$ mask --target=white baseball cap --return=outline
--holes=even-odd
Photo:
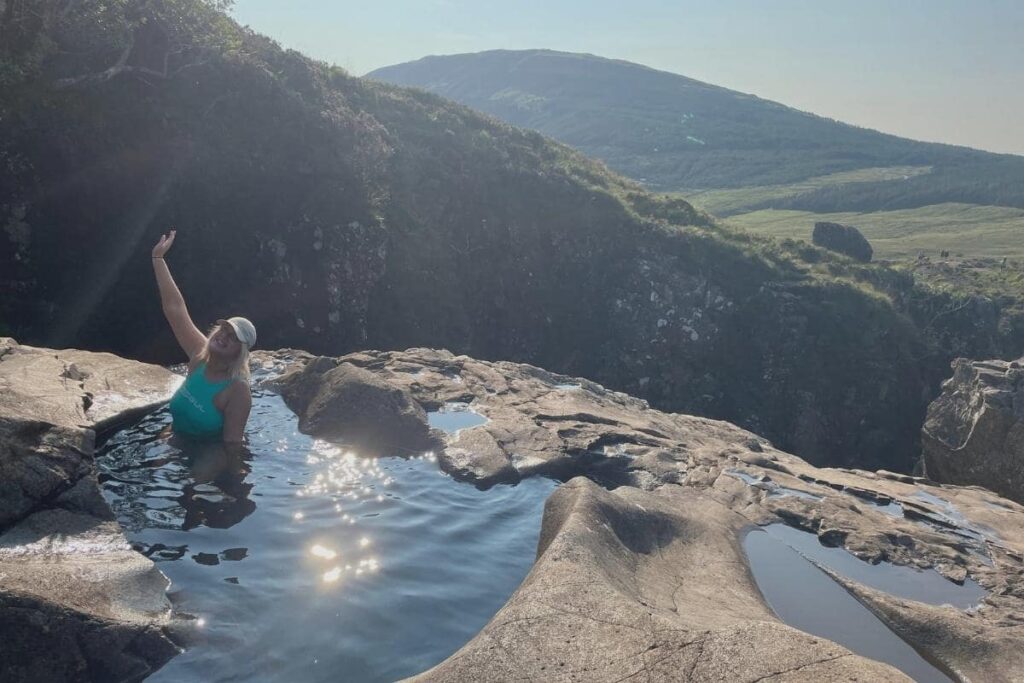
[[[221,319],[216,321],[217,324],[227,324],[233,329],[238,340],[250,349],[255,346],[257,338],[256,329],[252,322],[246,318],[237,316],[227,319]]]

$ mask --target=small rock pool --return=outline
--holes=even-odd
[[[148,681],[391,681],[418,673],[442,661],[474,636],[506,601],[528,572],[534,559],[544,502],[557,483],[540,477],[483,491],[442,474],[432,454],[371,459],[298,433],[296,418],[277,395],[255,390],[248,432],[251,443],[243,454],[229,455],[220,446],[181,445],[166,435],[171,418],[162,410],[108,439],[98,459],[103,492],[134,546],[153,559],[172,582],[170,593],[177,612],[195,615],[195,630],[187,650],[150,677]],[[451,415],[434,423],[445,429],[469,428],[470,415]]]

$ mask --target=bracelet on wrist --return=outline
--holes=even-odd
[[[151,257],[152,259],[157,260],[165,260],[164,257]]]

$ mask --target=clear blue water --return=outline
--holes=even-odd
[[[151,677],[149,681],[393,681],[436,665],[474,636],[506,601],[528,572],[534,559],[544,501],[557,484],[539,477],[483,491],[442,474],[432,456],[368,458],[298,433],[296,418],[277,395],[255,392],[246,453],[229,455],[221,447],[177,443],[165,435],[170,418],[163,411],[108,440],[98,461],[105,495],[135,546],[154,559],[172,582],[171,597],[178,611],[197,616],[197,629],[188,649]]]
[[[454,433],[463,429],[475,427],[486,423],[488,419],[470,408],[469,404],[459,403],[447,403],[437,411],[428,412],[427,417],[430,426],[450,433]]]
[[[829,639],[860,655],[889,664],[899,669],[919,683],[948,683],[952,680],[927,661],[841,586],[783,541],[761,530],[755,530],[746,535],[743,544],[755,580],[767,603],[782,621],[802,631]]]

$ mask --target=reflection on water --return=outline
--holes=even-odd
[[[960,585],[947,579],[933,569],[924,570],[885,562],[871,564],[861,560],[843,548],[822,546],[816,535],[779,523],[763,526],[764,531],[807,558],[861,584],[899,597],[935,605],[947,604],[963,609],[974,607],[987,595],[987,591],[969,577]]]
[[[445,404],[437,411],[432,411],[427,413],[428,422],[431,427],[453,434],[463,429],[475,427],[487,423],[488,419],[475,411],[466,403],[451,402]]]
[[[842,587],[782,541],[760,530],[755,530],[746,535],[743,544],[753,576],[765,600],[782,621],[802,631],[827,638],[863,656],[887,663],[899,669],[920,683],[948,683],[950,679],[925,660]]]
[[[249,431],[250,449],[240,452],[180,443],[161,435],[170,418],[162,411],[108,441],[99,460],[105,494],[134,544],[156,561],[172,582],[172,598],[178,610],[202,619],[202,639],[147,680],[154,681],[270,680],[275,681],[390,681],[434,666],[469,640],[499,609],[529,570],[535,554],[543,503],[556,484],[540,478],[482,491],[442,474],[433,456],[369,458],[297,433],[296,419],[277,396],[256,392]]]
[[[137,531],[147,527],[157,527],[188,530],[201,525],[216,528],[230,528],[253,512],[257,505],[248,497],[253,486],[245,481],[250,471],[251,452],[245,446],[226,446],[220,443],[192,442],[173,436],[166,438],[170,418],[163,412],[149,416],[135,429],[117,434],[106,443],[100,469],[100,478],[116,513],[128,530]]]

